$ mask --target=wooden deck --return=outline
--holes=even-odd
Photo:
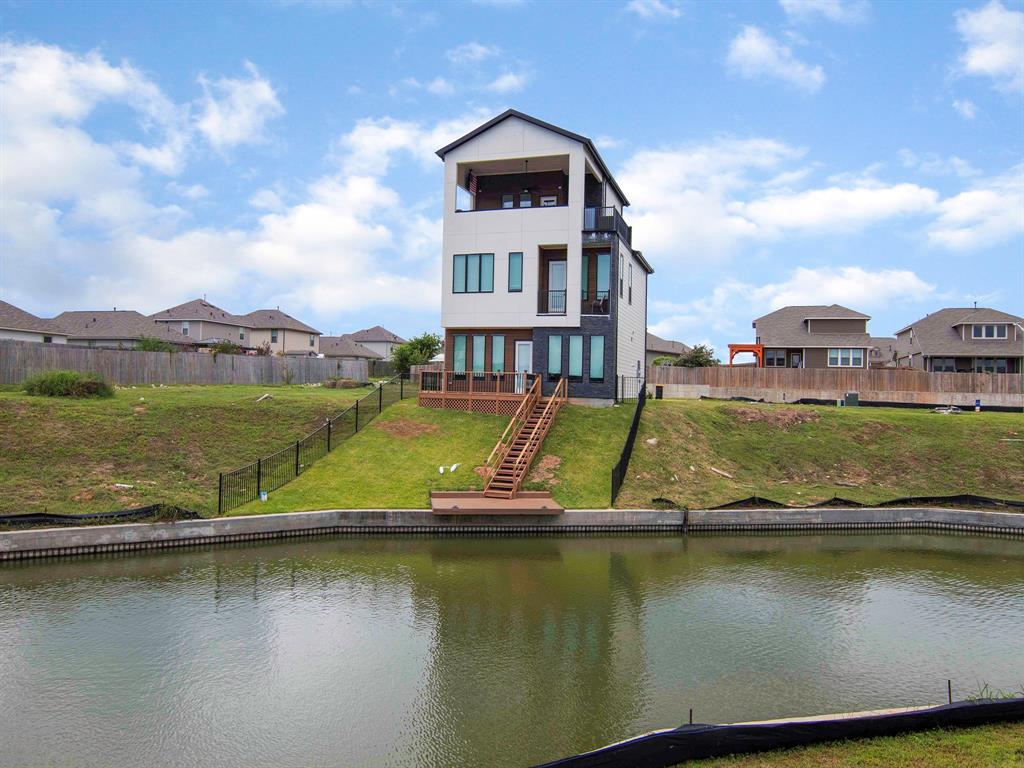
[[[486,497],[479,491],[436,491],[431,494],[432,513],[437,515],[559,515],[565,511],[563,507],[555,502],[549,492],[539,491],[523,491],[518,493],[515,498],[510,499]]]
[[[494,373],[490,372],[474,373],[446,371],[425,371],[420,374],[421,378],[418,404],[422,407],[446,409],[511,416],[516,412],[536,378],[534,374]]]

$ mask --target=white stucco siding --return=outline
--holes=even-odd
[[[22,341],[37,342],[42,343],[44,340],[44,336],[51,336],[53,344],[63,344],[67,343],[67,337],[63,335],[30,331],[26,331],[7,329],[0,329],[0,339],[6,339]]]
[[[641,376],[645,365],[646,342],[646,299],[648,275],[637,259],[633,255],[631,249],[620,241],[619,248],[623,258],[624,269],[623,296],[618,299],[617,334],[617,375],[636,376],[639,362]],[[630,302],[629,280],[630,264],[632,268],[632,301]]]
[[[536,326],[577,327],[580,321],[580,303],[571,299],[580,295],[580,269],[582,245],[583,196],[586,150],[582,144],[516,118],[509,118],[449,153],[445,159],[444,206],[444,229],[442,251],[442,325],[447,328],[462,327],[531,327]],[[480,161],[553,155],[569,156],[568,205],[564,207],[455,212],[458,164]],[[537,315],[540,246],[565,247],[567,254],[567,315]],[[467,253],[494,253],[494,293],[454,294],[452,290],[453,256]],[[523,291],[515,293],[508,292],[508,254],[512,252],[523,252]]]

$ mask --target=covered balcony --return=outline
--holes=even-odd
[[[568,205],[569,183],[569,155],[523,158],[461,163],[457,166],[456,212],[489,211],[534,208],[562,207]]]
[[[631,245],[631,227],[627,224],[619,211],[614,207],[588,207],[584,208],[583,239],[583,244],[609,242],[616,233],[627,245]]]

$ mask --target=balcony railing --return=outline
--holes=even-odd
[[[566,314],[566,306],[567,290],[548,290],[539,292],[538,311],[539,314],[555,314],[562,315]]]
[[[584,290],[581,300],[581,313],[585,315],[608,315],[610,306],[609,291],[596,291],[590,294]]]
[[[627,245],[631,245],[631,227],[625,221],[617,209],[613,207],[589,207],[584,209],[583,242],[598,242],[610,239],[610,233],[616,233]]]

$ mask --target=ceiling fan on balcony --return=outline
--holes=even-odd
[[[527,185],[528,177],[528,159],[524,161],[524,170],[522,180],[520,187],[523,194],[532,194],[533,188]]]

